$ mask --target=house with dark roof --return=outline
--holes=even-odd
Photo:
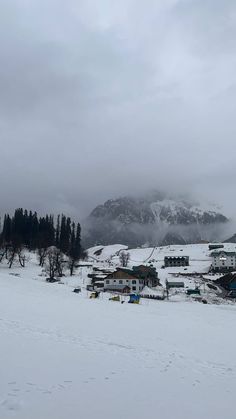
[[[224,248],[224,244],[209,244],[208,249],[209,247],[209,250],[223,249]]]
[[[215,281],[215,283],[223,288],[227,291],[228,291],[228,295],[234,297],[235,299],[236,295],[236,273],[229,273],[219,278]]]
[[[189,266],[189,256],[165,256],[164,261],[164,266],[167,267],[176,267]]]

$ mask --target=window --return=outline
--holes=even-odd
[[[109,280],[106,280],[106,284],[109,284]]]
[[[114,283],[116,283],[116,280],[114,280]]]
[[[132,284],[136,284],[136,280],[132,280]]]
[[[121,280],[119,280],[119,284],[122,284],[124,282]]]
[[[134,292],[136,290],[136,286],[133,286],[132,289]]]

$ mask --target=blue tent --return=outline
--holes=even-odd
[[[130,300],[127,302],[130,303],[139,304],[140,299],[140,295],[132,294],[130,294]]]

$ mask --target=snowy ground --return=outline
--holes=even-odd
[[[11,273],[20,273],[19,277],[9,274],[8,270],[0,267],[0,355],[1,363],[0,386],[0,418],[35,419],[142,419],[146,416],[150,419],[223,419],[235,419],[235,401],[236,367],[235,349],[236,339],[233,326],[236,315],[236,306],[205,305],[195,302],[153,301],[143,299],[141,305],[122,304],[109,301],[104,294],[100,300],[90,300],[86,291],[79,295],[72,292],[72,285],[83,283],[84,277],[75,277],[70,287],[70,278],[64,279],[68,286],[47,283],[39,276],[40,270],[32,263],[26,269],[15,268]]]

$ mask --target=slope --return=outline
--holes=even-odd
[[[78,419],[114,419],[127,418],[132,419],[155,418],[196,419],[220,418],[234,419],[234,390],[236,382],[235,339],[231,325],[236,313],[236,306],[206,306],[196,303],[146,302],[139,306],[114,303],[104,298],[100,300],[89,300],[86,291],[80,295],[74,294],[69,286],[44,283],[37,268],[33,262],[28,275],[26,270],[20,270],[20,277],[9,275],[8,270],[0,269],[0,331],[1,337],[0,418],[35,419]]]

